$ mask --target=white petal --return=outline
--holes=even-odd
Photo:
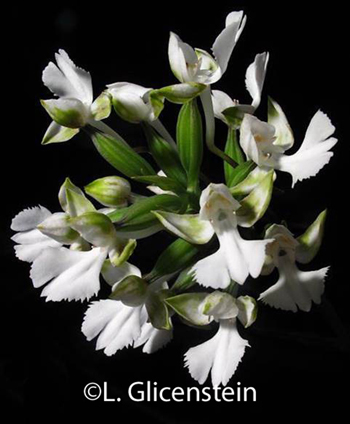
[[[250,274],[253,278],[257,278],[260,275],[265,259],[266,246],[273,240],[246,240],[242,239],[237,229],[223,228],[225,229],[216,232],[220,242],[220,248],[224,253],[226,260],[226,265],[229,270],[230,277],[239,284],[243,284],[248,276]]]
[[[239,38],[244,27],[246,22],[246,17],[243,18],[243,10],[238,12],[232,12],[227,16],[226,21],[226,27],[219,35],[216,39],[213,45],[212,50],[214,55],[217,60],[220,67],[220,72],[215,79],[211,81],[211,83],[216,82],[227,69],[228,63],[234,48]]]
[[[145,322],[142,326],[141,330],[141,334],[139,338],[134,342],[134,348],[144,345],[142,351],[145,353],[151,354],[165,346],[172,338],[173,334],[173,330],[160,330],[153,327],[151,323]]]
[[[192,269],[195,273],[195,278],[197,282],[205,287],[211,287],[216,289],[221,288],[226,288],[230,284],[231,280],[230,274],[227,266],[226,259],[223,249],[219,249],[218,251],[211,255],[201,260],[194,265]]]
[[[278,267],[280,275],[278,282],[260,295],[259,300],[275,308],[295,312],[299,309],[306,312],[310,311],[313,302],[317,304],[321,303],[321,296],[324,290],[324,282],[328,269],[328,267],[315,271],[305,272],[298,270],[294,263],[291,263],[288,258],[281,259],[281,263]]]
[[[191,376],[201,384],[205,382],[211,369],[211,377],[213,386],[221,385],[226,385],[236,370],[238,365],[244,354],[246,346],[249,346],[248,342],[241,337],[237,330],[235,321],[227,320],[222,320],[218,331],[213,338],[202,344],[190,349],[185,355],[185,364],[189,369]]]
[[[43,72],[42,77],[43,82],[45,86],[49,88],[52,93],[59,97],[66,98],[78,98],[79,94],[78,93],[71,83],[63,73],[54,63],[50,62]]]
[[[58,66],[66,78],[74,89],[76,93],[76,98],[78,99],[87,105],[91,105],[93,100],[92,83],[90,73],[76,66],[64,50],[60,50],[55,56]]]
[[[45,249],[50,248],[57,248],[61,247],[61,244],[54,240],[44,235],[38,230],[34,230],[26,232],[17,234],[11,238],[16,242],[23,243],[14,247],[17,258],[23,261],[28,262],[33,262]]]
[[[168,53],[170,65],[172,71],[176,77],[180,82],[189,82],[191,79],[188,72],[185,54],[186,54],[188,59],[192,59],[192,62],[195,58],[191,55],[191,47],[182,42],[180,38],[176,34],[171,32],[169,40]],[[196,54],[192,48],[194,55]]]
[[[235,104],[231,98],[225,93],[219,90],[212,90],[212,99],[214,114],[216,118],[226,123],[227,121],[225,117],[222,112],[227,109],[231,107],[235,106]]]
[[[256,55],[254,62],[247,68],[245,81],[246,87],[253,100],[252,105],[255,109],[259,106],[261,99],[261,95],[265,79],[268,61],[269,59],[269,54],[267,52]]]
[[[143,98],[144,95],[152,89],[150,88],[146,88],[142,86],[133,83],[125,82],[117,82],[119,83],[115,83],[109,84],[107,85],[108,89],[112,91],[112,92],[119,93],[123,92],[127,94],[131,94],[136,95],[140,98]]]
[[[312,118],[308,127],[306,133],[304,140],[300,149],[300,151],[308,149],[324,141],[330,137],[334,132],[335,128],[326,114],[319,110]]]
[[[51,215],[51,212],[46,208],[39,205],[39,206],[31,208],[26,209],[21,212],[13,218],[11,225],[11,229],[14,231],[24,231],[31,230],[35,228],[47,218]]]
[[[106,262],[103,267],[102,272],[103,277],[108,284],[112,286],[119,282],[129,275],[135,275],[141,277],[142,275],[140,269],[133,265],[127,262],[118,267],[113,266],[110,262]]]
[[[95,248],[90,251],[85,252],[73,251],[66,248],[57,249],[49,248],[42,252],[38,258],[33,263],[30,274],[35,287],[39,287],[49,282],[40,295],[47,297],[47,301],[74,300],[83,300],[88,299],[99,291],[100,286],[99,275],[104,261],[106,257],[106,252],[99,248]]]
[[[98,336],[96,350],[104,349],[104,353],[108,356],[113,355],[117,351],[132,344],[139,336],[141,331],[140,323],[141,311],[141,307],[134,308],[124,305],[122,302],[110,300],[102,300],[91,304],[85,315],[82,327],[82,331],[89,341]]]

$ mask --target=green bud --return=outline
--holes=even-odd
[[[137,153],[120,138],[110,136],[91,127],[86,127],[96,148],[104,159],[120,172],[129,177],[144,175],[155,175],[156,173],[150,164],[141,156]]]
[[[152,155],[159,167],[163,170],[167,177],[171,178],[175,180],[185,188],[187,187],[187,178],[186,173],[181,163],[178,153],[172,145],[171,145],[158,134],[150,125],[144,124],[143,126],[147,139],[149,148]]]
[[[84,188],[85,192],[96,200],[103,205],[110,207],[120,207],[127,206],[127,200],[131,192],[131,187],[129,182],[125,179],[121,177],[113,176],[98,179],[92,182]]]
[[[118,300],[122,301],[125,305],[133,307],[140,306],[145,302],[147,294],[147,284],[142,278],[132,275],[125,278],[119,283],[116,286],[113,290],[109,298],[114,300]]]
[[[203,153],[203,142],[202,121],[196,99],[195,99],[182,106],[177,123],[177,141],[180,159],[183,166],[187,173],[188,185],[188,189],[193,192],[197,192],[198,188],[199,175]]]
[[[190,101],[201,94],[206,88],[206,85],[204,84],[192,82],[187,82],[189,83],[184,83],[167,86],[160,89],[152,90],[149,95],[151,103],[157,105],[158,109],[160,108],[164,98],[165,99],[173,103],[182,104]]]
[[[101,213],[95,212],[88,212],[71,219],[70,218],[69,222],[72,228],[78,232],[79,232],[82,237],[90,243],[96,246],[101,247],[110,247],[115,244],[116,236],[115,229],[113,225],[111,220],[105,215]]]
[[[111,99],[110,95],[107,91],[103,91],[100,95],[93,103],[91,106],[91,112],[94,119],[98,121],[108,118],[111,112]]]
[[[70,227],[69,222],[69,215],[65,213],[55,213],[46,219],[37,227],[42,233],[59,242],[65,244],[71,244],[79,239],[80,235]]]
[[[72,128],[74,129],[83,127],[86,125],[88,118],[88,112],[86,108],[83,103],[78,100],[74,99],[53,99],[49,100],[41,100],[42,105],[50,116],[56,123],[65,127]]]
[[[240,296],[237,300],[237,305],[239,310],[238,314],[238,318],[240,321],[244,326],[246,328],[252,325],[255,321],[257,317],[257,309],[258,309],[256,300],[253,298],[249,296]]]
[[[214,291],[205,298],[201,306],[203,314],[211,316],[216,320],[223,319],[228,319],[235,318],[238,314],[239,310],[234,297],[227,293],[218,291]]]
[[[175,312],[187,321],[194,325],[200,325],[198,326],[208,325],[212,319],[201,311],[201,307],[202,303],[207,296],[207,293],[186,293],[165,299],[166,304],[170,306]]]

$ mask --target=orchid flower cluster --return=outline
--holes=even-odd
[[[251,104],[244,104],[211,87],[225,75],[232,52],[247,22],[243,11],[234,11],[227,16],[225,26],[212,46],[212,54],[184,43],[174,32],[170,34],[168,54],[171,70],[179,82],[162,88],[147,88],[128,82],[112,83],[94,100],[90,73],[76,66],[63,49],[55,55],[56,63],[50,62],[43,72],[43,83],[57,98],[41,102],[52,120],[43,138],[43,145],[68,141],[80,131],[85,132],[103,158],[116,170],[114,175],[103,176],[80,189],[67,177],[57,195],[61,210],[53,213],[41,205],[21,211],[12,221],[16,255],[21,260],[31,263],[30,277],[35,288],[42,288],[41,295],[48,301],[87,301],[98,295],[102,281],[111,287],[108,299],[93,300],[88,306],[81,329],[88,341],[96,339],[96,348],[109,356],[129,346],[151,353],[166,345],[173,338],[173,326],[182,322],[197,329],[218,328],[213,338],[188,350],[184,357],[191,376],[202,385],[210,375],[213,385],[226,385],[234,373],[249,343],[244,337],[245,329],[253,324],[257,317],[258,301],[284,311],[310,311],[313,303],[320,304],[328,267],[310,271],[301,271],[296,263],[307,264],[315,257],[321,245],[327,211],[322,211],[311,225],[296,237],[284,223],[266,225],[264,234],[258,232],[256,225],[268,210],[278,172],[291,174],[292,185],[317,174],[330,160],[333,154],[330,150],[338,141],[331,136],[336,131],[329,118],[321,111],[316,112],[307,129],[304,140],[295,154],[288,154],[294,143],[294,137],[282,108],[276,101],[269,99],[267,123],[254,115],[260,103],[269,57],[266,52],[257,55],[246,71],[245,85],[252,99]],[[132,264],[132,255],[139,239],[147,238],[166,230],[174,236],[174,241],[166,247],[147,272]],[[144,155],[103,122],[113,111],[123,120],[142,126],[145,137]],[[224,183],[209,183],[202,168],[203,147],[222,159]],[[271,274],[276,267],[279,275],[257,299],[241,293],[246,279]],[[180,105],[175,140],[159,119],[167,101]],[[215,144],[215,124],[221,120],[227,127],[226,146]],[[141,195],[132,190],[146,184]]]

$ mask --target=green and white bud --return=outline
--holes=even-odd
[[[111,248],[110,247],[115,245],[116,239],[116,232],[111,220],[105,215],[101,213],[97,212],[88,212],[78,216],[70,219],[69,222],[72,228],[78,232],[82,237],[94,246]]]
[[[77,232],[70,227],[69,220],[69,214],[63,213],[56,213],[50,216],[46,219],[39,225],[37,227],[42,233],[55,240],[61,243],[66,244],[71,244],[78,240],[80,236]]]
[[[148,102],[148,94],[151,89],[130,83],[116,83],[114,84],[108,85],[108,92],[111,97],[113,106],[116,113],[124,120],[131,123],[139,123],[145,121],[153,121],[155,117],[152,105]]]
[[[219,291],[215,291],[208,295],[203,301],[201,305],[201,312],[205,315],[212,316],[215,320],[224,319],[231,319],[237,317],[239,310],[235,298],[229,294],[224,292]]]
[[[42,105],[50,116],[56,123],[65,127],[72,128],[80,128],[85,126],[88,120],[89,116],[89,112],[85,105],[80,101],[76,99],[52,99],[50,100],[41,100]]]
[[[108,118],[111,112],[112,103],[111,101],[111,97],[107,90],[105,91],[100,94],[92,104],[91,107],[91,113],[94,119],[98,121]]]
[[[249,296],[240,296],[237,300],[237,305],[239,310],[238,314],[238,318],[239,320],[244,326],[246,328],[252,325],[255,321],[257,317],[257,312],[258,308],[257,303],[255,299]]]
[[[130,195],[131,191],[131,187],[129,182],[125,179],[121,177],[113,176],[101,178],[92,182],[85,187],[84,188],[85,192],[96,200],[103,205],[109,207],[123,207],[127,206],[127,201]]]
[[[141,278],[135,275],[132,275],[125,278],[113,288],[110,299],[122,301],[126,306],[136,307],[141,305],[145,302],[147,294],[147,290],[148,286],[146,282]]]

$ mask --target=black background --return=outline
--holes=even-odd
[[[145,419],[157,423],[198,422],[206,419],[236,419],[258,413],[269,419],[312,416],[327,412],[338,415],[346,408],[349,376],[348,315],[348,244],[346,240],[348,182],[348,67],[346,54],[348,42],[346,14],[341,2],[333,2],[326,9],[320,2],[296,3],[249,2],[181,3],[123,4],[103,2],[92,5],[87,3],[53,6],[12,6],[4,19],[8,20],[4,40],[6,78],[3,82],[5,116],[2,120],[2,202],[1,237],[4,242],[2,250],[1,333],[2,345],[0,370],[2,397],[14,417],[23,412],[27,418],[42,422],[74,418],[93,423],[95,412],[101,413],[100,419]],[[256,404],[134,403],[127,400],[127,387],[134,381],[157,381],[159,386],[191,386],[196,384],[183,367],[183,355],[187,349],[210,337],[209,333],[177,326],[174,341],[165,349],[152,355],[144,355],[138,350],[124,350],[109,358],[94,350],[94,343],[88,343],[79,330],[86,304],[45,302],[31,284],[28,264],[17,261],[13,253],[9,227],[11,218],[25,207],[41,204],[53,211],[58,210],[57,191],[67,175],[80,187],[101,176],[113,174],[113,169],[100,158],[89,140],[83,134],[64,144],[41,147],[40,140],[51,120],[39,104],[39,98],[50,98],[52,94],[41,84],[41,72],[59,48],[65,48],[75,63],[91,72],[96,97],[107,83],[126,81],[152,87],[159,87],[176,82],[168,66],[167,49],[169,30],[176,32],[188,43],[208,50],[223,26],[226,13],[243,7],[248,16],[247,25],[231,59],[227,74],[214,86],[245,102],[250,100],[244,86],[244,72],[257,52],[270,51],[270,59],[262,104],[257,115],[264,120],[267,93],[281,104],[295,133],[296,145],[300,143],[310,119],[319,107],[329,115],[337,129],[338,144],[332,161],[316,177],[298,184],[292,192],[288,177],[279,175],[277,186],[286,189],[285,195],[273,200],[279,219],[286,219],[297,235],[327,206],[329,211],[324,244],[317,258],[306,269],[316,269],[331,264],[324,303],[307,314],[276,311],[260,305],[258,322],[250,329],[241,332],[251,345],[230,384],[235,387],[238,380],[244,386],[255,386],[258,395]],[[170,236],[163,234],[141,243],[133,262],[149,270]],[[108,380],[110,396],[123,398],[121,403],[88,402],[83,395],[83,386],[92,381],[101,383]],[[135,146],[142,145],[144,141],[140,127],[127,124],[113,116],[107,122]],[[222,178],[219,162],[206,155],[205,170],[216,183]],[[177,107],[170,104],[161,119],[173,131],[176,120]],[[272,283],[267,278],[246,285],[246,292],[256,295]],[[225,135],[224,126],[218,123],[217,142],[222,145]],[[101,296],[107,295],[104,287]]]

